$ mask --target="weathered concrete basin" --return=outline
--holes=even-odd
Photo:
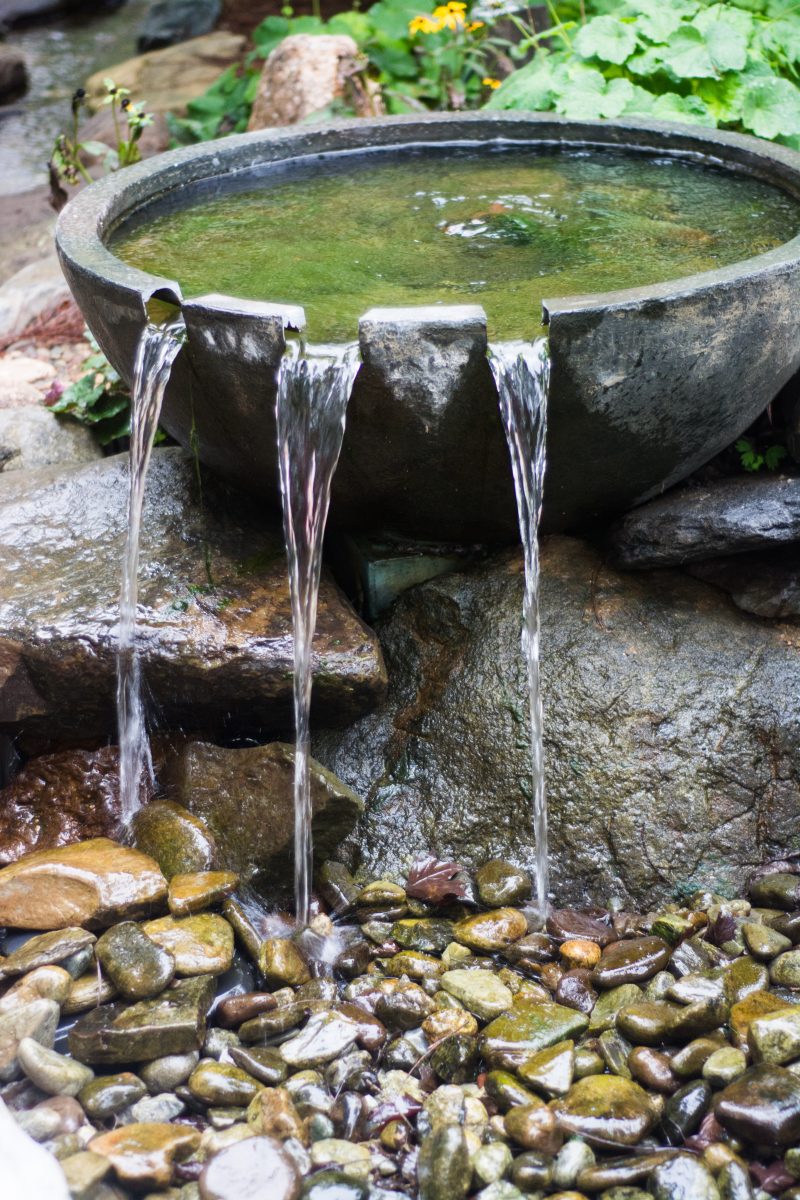
[[[763,141],[699,128],[632,122],[575,122],[545,114],[480,113],[333,123],[299,130],[258,132],[168,153],[86,188],[62,213],[57,230],[58,249],[69,284],[97,340],[120,373],[130,380],[135,347],[151,297],[171,300],[183,308],[189,334],[165,399],[163,424],[184,446],[195,428],[201,460],[252,491],[277,496],[274,406],[276,368],[285,346],[285,328],[302,324],[302,310],[215,296],[183,301],[177,283],[123,265],[104,241],[131,213],[158,198],[203,186],[205,194],[217,195],[244,172],[258,179],[310,157],[373,149],[396,155],[404,145],[446,144],[608,147],[708,162],[770,182],[800,199],[800,155]],[[785,245],[723,269],[632,290],[544,300],[552,358],[545,525],[550,531],[583,529],[657,493],[687,475],[732,441],[761,412],[800,365],[800,236]],[[508,458],[486,353],[486,321],[482,309],[466,305],[420,309],[377,309],[363,316],[358,333],[363,362],[350,403],[341,463],[334,485],[332,521],[448,540],[492,540],[515,536],[516,520]]]

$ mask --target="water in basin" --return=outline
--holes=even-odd
[[[178,281],[188,297],[216,291],[247,298],[304,305],[311,339],[327,341],[352,340],[360,315],[371,306],[480,303],[488,314],[490,336],[503,339],[529,338],[538,331],[541,299],[641,286],[722,267],[790,241],[800,229],[800,204],[792,196],[746,175],[665,157],[605,151],[455,150],[445,152],[406,149],[360,155],[333,155],[299,167],[205,185],[205,192],[185,189],[139,212],[111,235],[110,248],[129,264]]]

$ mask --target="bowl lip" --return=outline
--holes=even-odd
[[[56,227],[56,250],[65,269],[137,294],[144,302],[157,294],[183,303],[179,282],[123,263],[107,246],[104,237],[109,228],[169,190],[221,174],[238,174],[268,163],[362,154],[366,152],[466,146],[571,146],[658,154],[751,176],[794,196],[800,206],[800,153],[759,138],[703,126],[641,120],[574,119],[551,113],[495,111],[417,114],[365,119],[346,119],[248,132],[164,152],[95,182],[73,197],[59,215]],[[765,273],[775,273],[800,266],[800,230],[795,236],[773,249],[712,270],[632,288],[543,298],[542,304],[544,324],[571,313],[639,308],[647,303],[687,297]],[[434,306],[441,315],[469,301]],[[274,311],[288,306],[265,300],[264,307]],[[272,159],[263,157],[265,148],[273,151]],[[290,303],[300,309],[302,299]]]

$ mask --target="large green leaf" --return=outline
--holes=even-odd
[[[531,111],[546,111],[551,108],[555,94],[554,72],[551,64],[545,53],[540,51],[531,63],[512,73],[503,83],[500,88],[493,92],[485,107],[492,109],[517,109]]]
[[[578,120],[596,117],[601,114],[600,110],[606,89],[606,82],[601,72],[591,68],[583,67],[577,70],[578,64],[574,64],[565,72],[556,70],[556,78],[559,88],[555,101],[556,111],[562,115]]]
[[[746,128],[762,138],[773,139],[779,136],[787,137],[800,134],[800,90],[788,80],[773,76],[753,80],[746,86],[742,108],[742,122]]]
[[[674,93],[667,93],[656,98],[651,114],[658,119],[705,125],[714,127],[715,123],[713,117],[699,98],[695,96],[684,97]]]
[[[741,118],[743,98],[743,88],[739,74],[729,73],[718,79],[706,79],[698,81],[696,94],[707,107],[718,123],[725,124],[737,122]]]
[[[683,25],[672,37],[667,46],[663,47],[662,60],[664,65],[676,79],[692,79],[715,76],[717,72],[704,37],[700,30],[692,25]]]
[[[667,42],[671,36],[679,27],[684,19],[693,16],[699,5],[693,0],[670,0],[669,4],[661,0],[628,0],[627,9],[636,14],[638,18],[636,27],[639,32],[652,42],[659,43]]]
[[[573,42],[575,52],[582,58],[597,58],[607,63],[622,64],[636,50],[637,38],[633,27],[612,16],[602,16],[591,19],[580,29]]]
[[[754,23],[751,14],[717,4],[697,14],[691,25],[698,29],[704,36],[712,62],[719,71],[742,70],[746,64],[749,40],[753,32]]]

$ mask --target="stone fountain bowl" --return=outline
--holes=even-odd
[[[456,144],[593,147],[668,155],[749,174],[800,198],[800,155],[757,139],[692,127],[632,122],[573,121],[544,114],[479,113],[355,121],[241,135],[164,154],[93,184],[70,202],[57,223],[57,245],[64,272],[88,325],[115,368],[130,382],[135,349],[151,300],[167,300],[181,307],[189,333],[165,397],[162,425],[187,447],[194,427],[200,460],[242,487],[275,498],[278,485],[274,407],[276,369],[285,346],[286,330],[303,325],[302,295],[294,308],[215,295],[184,301],[177,283],[127,266],[106,247],[106,239],[135,209],[202,184],[218,196],[243,171],[260,180],[310,157],[374,149],[390,156],[404,146]],[[778,248],[718,270],[631,290],[547,299],[544,308],[552,358],[544,526],[551,531],[587,529],[675,484],[732,442],[769,404],[800,364],[800,235]],[[486,318],[482,308],[465,306],[379,309],[364,313],[357,332],[363,363],[349,404],[346,434],[332,502],[332,523],[447,541],[498,540],[515,537],[517,525],[509,461],[487,356]]]

